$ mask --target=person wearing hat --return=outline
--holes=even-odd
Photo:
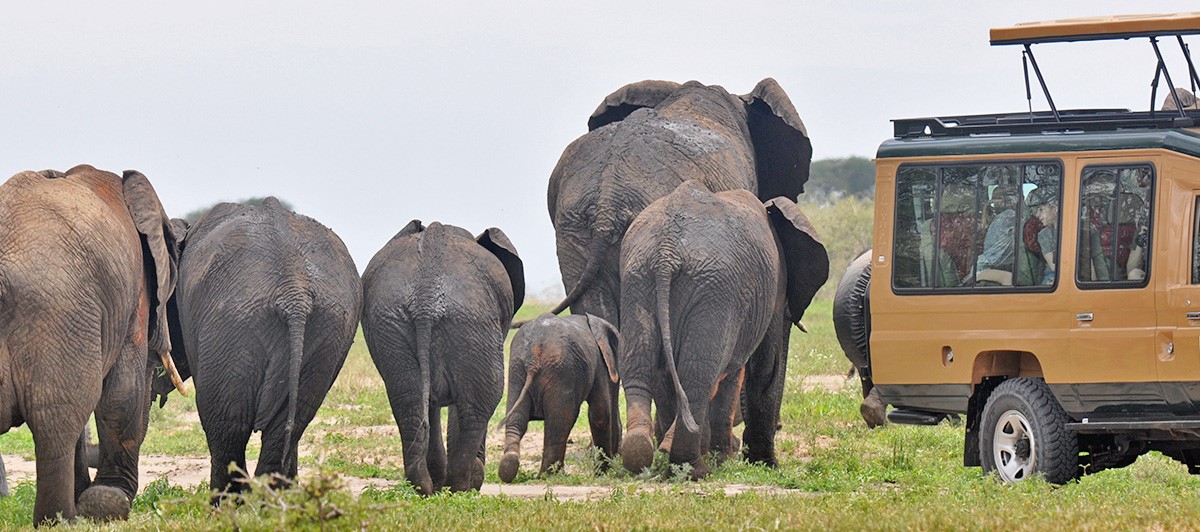
[[[1055,254],[1057,250],[1057,225],[1059,216],[1057,196],[1054,190],[1050,187],[1043,186],[1030,191],[1025,203],[1032,211],[1033,216],[1041,227],[1036,234],[1036,247],[1027,241],[1027,246],[1040,252],[1041,257],[1045,262],[1041,284],[1046,285],[1053,284],[1055,275]]]

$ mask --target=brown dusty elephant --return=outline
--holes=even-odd
[[[176,284],[175,244],[169,221],[148,179],[136,171],[126,171],[123,177],[84,165],[66,171],[21,172],[0,186],[0,430],[27,423],[34,438],[37,482],[34,523],[81,515],[102,519],[126,517],[138,486],[138,454],[146,432],[150,402],[149,380],[163,367],[180,385],[169,354],[171,347],[166,306]],[[90,480],[82,452],[84,425],[94,410],[100,444],[100,461],[96,478]]]
[[[711,449],[721,458],[735,453],[732,432],[736,400],[744,385],[744,455],[748,461],[776,466],[774,439],[786,377],[787,356],[791,326],[799,323],[812,298],[828,277],[829,257],[807,218],[790,199],[779,197],[764,204],[747,190],[712,192],[697,181],[687,181],[667,196],[652,203],[635,220],[627,232],[621,256],[621,344],[619,362],[626,399],[627,430],[620,449],[625,467],[636,474],[651,464],[655,448],[652,438],[651,401],[656,405],[659,423],[671,423],[670,463],[691,465],[692,478],[706,477],[710,468],[701,455]]]
[[[779,196],[796,199],[808,178],[812,149],[806,130],[792,102],[773,78],[761,80],[748,95],[736,96],[719,86],[707,86],[698,82],[642,81],[627,85],[606,97],[588,120],[589,132],[568,145],[550,177],[548,192],[549,213],[556,232],[556,244],[562,280],[569,294],[552,312],[557,314],[569,306],[574,314],[593,314],[615,324],[620,323],[619,304],[620,284],[618,260],[624,235],[631,222],[649,203],[672,192],[681,182],[694,179],[714,191],[746,189],[763,201]]]
[[[619,377],[616,355],[620,337],[615,327],[599,317],[585,315],[555,316],[547,313],[521,327],[514,337],[510,346],[507,413],[500,425],[505,431],[504,454],[500,462],[499,475],[503,482],[513,482],[519,468],[520,443],[530,420],[545,420],[543,456],[540,472],[544,474],[562,468],[569,435],[578,417],[581,405],[586,401],[593,443],[608,460],[617,455],[621,437],[621,424],[618,401]]]
[[[426,226],[416,219],[407,225],[372,258],[363,275],[364,297],[362,323],[365,339],[375,364],[385,383],[391,408],[401,436],[406,479],[424,496],[447,486],[453,491],[478,490],[482,484],[487,426],[502,396],[504,342],[514,314],[524,300],[523,264],[511,242],[501,230],[492,227],[476,237],[461,228],[434,222]],[[448,438],[443,447],[441,407],[449,407]]]

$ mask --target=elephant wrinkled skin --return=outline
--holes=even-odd
[[[611,324],[596,316],[574,315],[559,318],[547,313],[521,327],[513,338],[510,350],[507,415],[500,423],[505,432],[504,454],[499,467],[499,476],[503,482],[513,482],[519,468],[520,439],[525,435],[529,420],[545,419],[544,441],[541,474],[561,469],[569,436],[584,401],[588,403],[588,413],[593,442],[607,460],[615,457],[619,447],[621,432],[618,398],[620,382],[615,350],[619,347],[619,334]]]
[[[82,515],[103,520],[126,517],[138,486],[138,454],[146,432],[150,403],[149,382],[171,350],[166,304],[176,285],[175,243],[170,224],[148,179],[136,171],[126,171],[123,177],[82,164],[64,173],[53,171],[19,173],[0,186],[0,431],[27,422],[35,443],[37,490],[34,512],[34,524]],[[84,428],[92,411],[96,414],[100,461],[96,479],[90,480],[82,452]]]
[[[684,180],[697,180],[713,191],[746,189],[763,201],[779,196],[795,199],[807,181],[812,149],[804,125],[790,100],[773,78],[763,79],[748,95],[734,96],[719,86],[706,86],[696,82],[645,81],[628,84],[607,97],[589,119],[589,132],[568,145],[551,175],[548,190],[548,210],[556,232],[556,246],[563,283],[570,293],[553,312],[557,314],[570,305],[573,314],[593,314],[615,324],[619,323],[619,259],[623,236],[630,223],[649,203],[670,193]]]
[[[255,475],[279,474],[293,480],[297,474],[297,445],[343,365],[356,333],[362,302],[362,285],[356,268],[341,238],[317,221],[291,212],[271,196],[259,206],[224,203],[215,206],[191,227],[183,239],[179,286],[176,301],[187,365],[196,386],[197,408],[211,455],[211,487],[222,493],[242,491],[247,485],[229,471],[231,462],[246,471],[245,449],[252,432],[261,430],[263,443]]]
[[[735,452],[732,430],[739,390],[744,386],[744,453],[748,461],[776,465],[774,439],[786,375],[788,341],[792,324],[798,324],[815,293],[828,278],[828,255],[805,216],[791,200],[776,197],[765,205],[745,189],[713,193],[696,181],[686,181],[672,193],[648,206],[629,227],[621,254],[621,343],[619,362],[626,399],[627,431],[620,448],[625,467],[636,474],[650,465],[654,454],[650,413],[651,399],[658,408],[659,433],[670,422],[670,462],[691,464],[693,478],[705,477],[710,468],[700,457],[710,449],[723,458]]]
[[[374,256],[364,273],[363,331],[371,356],[384,381],[403,446],[405,474],[410,483],[425,496],[447,485],[453,492],[477,489],[482,485],[487,425],[499,402],[503,384],[503,344],[513,316],[524,300],[523,265],[509,239],[497,228],[488,229],[476,238],[460,228],[435,222],[426,227],[414,219]],[[441,407],[450,407],[447,446],[442,443]]]

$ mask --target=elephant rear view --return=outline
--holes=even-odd
[[[80,514],[103,519],[126,516],[138,487],[138,454],[146,432],[149,410],[149,383],[160,360],[171,375],[169,328],[165,305],[176,284],[175,238],[155,191],[144,175],[128,170],[123,177],[83,165],[64,172],[22,172],[0,186],[0,433],[26,422],[33,436],[36,459],[37,493],[33,512],[35,524]],[[94,410],[100,442],[100,464],[93,483],[83,458],[83,429]]]
[[[297,444],[341,369],[356,332],[362,301],[361,279],[344,243],[329,229],[312,219],[292,213],[271,196],[259,206],[224,203],[215,206],[190,228],[184,240],[177,304],[188,365],[197,390],[197,407],[211,454],[211,487],[223,493],[241,491],[247,486],[228,472],[231,462],[245,471],[245,448],[252,432],[261,431],[263,444],[255,475],[278,474],[293,479],[297,472]]]
[[[791,324],[799,322],[816,291],[828,278],[828,256],[804,214],[787,198],[775,198],[765,205],[745,189],[713,193],[697,181],[686,181],[670,194],[649,205],[635,220],[626,234],[621,256],[621,342],[619,363],[627,404],[627,432],[620,446],[625,468],[637,473],[650,465],[653,455],[650,410],[651,399],[658,408],[660,440],[669,440],[670,462],[691,464],[693,478],[705,477],[709,469],[700,456],[711,449],[723,457],[733,453],[732,430],[735,400],[744,385],[745,455],[749,461],[775,465],[774,437],[785,383],[788,342]]]
[[[402,438],[406,479],[422,494],[429,495],[447,484],[453,492],[477,489],[482,485],[486,425],[498,406],[503,384],[503,344],[516,309],[524,302],[523,264],[509,240],[500,229],[490,228],[476,238],[461,228],[433,222],[427,227],[414,219],[374,256],[364,273],[364,334],[374,362],[385,382],[393,414]],[[440,413],[443,406],[450,406],[448,446],[442,444]]]

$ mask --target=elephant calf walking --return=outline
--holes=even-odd
[[[435,222],[426,227],[414,219],[378,252],[364,271],[363,331],[373,360],[385,382],[393,413],[402,439],[406,478],[421,494],[428,495],[447,484],[453,492],[480,488],[483,480],[484,448],[488,421],[496,410],[503,388],[503,344],[516,309],[524,302],[523,264],[508,239],[500,229],[490,228],[476,239],[463,229]],[[448,446],[442,444],[440,413],[443,406],[450,406]]]
[[[181,279],[176,296],[188,366],[197,389],[197,407],[211,455],[211,487],[223,493],[241,491],[247,486],[228,471],[231,463],[246,470],[245,448],[252,431],[262,431],[263,444],[255,475],[280,474],[291,479],[297,474],[298,443],[342,367],[355,335],[361,309],[362,287],[358,272],[343,242],[330,230],[312,219],[290,212],[274,198],[267,198],[261,206],[219,203],[188,230],[182,244]]]
[[[521,327],[514,337],[510,351],[507,415],[500,425],[505,428],[504,453],[498,473],[503,482],[512,482],[519,469],[520,442],[531,419],[545,419],[544,445],[541,468],[542,474],[562,467],[569,435],[578,417],[581,404],[586,400],[593,442],[606,458],[613,458],[618,451],[621,435],[618,397],[620,379],[614,351],[619,345],[619,335],[613,326],[601,318],[588,315],[573,315],[561,318],[545,314]]]
[[[713,193],[697,181],[686,181],[671,193],[648,206],[627,230],[621,256],[620,364],[627,403],[627,431],[620,447],[625,467],[635,473],[649,466],[655,449],[651,437],[650,400],[658,406],[659,428],[671,426],[670,461],[691,464],[693,478],[705,477],[710,470],[700,457],[709,448],[727,456],[733,452],[732,428],[735,402],[744,377],[745,455],[751,461],[775,465],[774,436],[783,393],[790,325],[799,321],[812,298],[828,276],[828,256],[805,217],[789,199],[775,198],[765,205],[746,190]]]

